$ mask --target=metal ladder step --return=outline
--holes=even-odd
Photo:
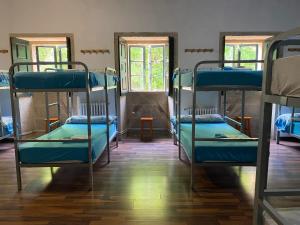
[[[58,102],[56,102],[48,104],[48,107],[57,106],[58,104]]]

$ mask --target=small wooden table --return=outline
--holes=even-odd
[[[153,137],[153,117],[142,117],[140,118],[141,126],[141,131],[140,136],[142,141],[146,140],[145,139],[144,131],[145,129],[145,125],[147,123],[149,124],[149,128],[146,128],[146,129],[150,131],[149,132],[148,136],[151,141]]]
[[[250,138],[251,136],[251,121],[252,117],[248,116],[244,116],[244,122],[245,126],[244,128],[245,134],[249,136]],[[237,116],[236,119],[238,122],[241,122],[241,116]],[[240,128],[239,130],[241,130]]]
[[[60,119],[57,117],[53,117],[49,118],[49,120],[45,119],[45,131],[48,133],[52,130],[50,126],[50,130],[48,130],[48,124],[51,124],[58,121]],[[57,128],[57,127],[58,126],[54,127]]]

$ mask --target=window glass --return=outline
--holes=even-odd
[[[38,62],[55,62],[56,60],[56,54],[55,47],[50,47],[38,46],[37,49],[37,58]],[[38,68],[39,71],[45,71],[45,69],[50,68],[56,68],[56,66],[54,65],[39,65]]]
[[[143,61],[144,55],[143,57],[144,49],[145,48],[139,47],[130,47],[130,60],[133,61]]]
[[[165,91],[165,76],[167,75],[165,67],[168,62],[168,57],[166,57],[164,52],[165,46],[163,45],[145,45],[141,46],[129,46],[130,64],[130,69],[131,91]]]
[[[240,48],[240,60],[256,60],[258,56],[258,46],[256,45],[241,45]],[[257,63],[241,63],[240,66],[245,68],[249,68],[255,70],[257,67]]]

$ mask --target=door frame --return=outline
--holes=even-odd
[[[67,38],[70,40],[70,44],[71,50],[70,48],[71,61],[75,61],[75,50],[74,39],[74,35],[71,33],[10,33],[9,35],[10,47],[12,46],[11,39],[14,38],[18,38],[33,37],[31,38],[38,37],[45,38],[50,37],[48,38],[63,37]],[[12,52],[10,53],[11,61],[13,64],[13,59]]]
[[[178,33],[176,32],[115,32],[114,35],[114,48],[115,68],[118,74],[120,74],[120,62],[119,41],[121,37],[168,37],[173,39],[174,40],[173,65],[174,69],[179,66],[178,65]],[[171,82],[172,79],[169,79],[169,94],[172,94],[172,87],[173,89]],[[125,95],[128,93],[121,93],[121,87],[119,87],[119,91],[120,95]],[[174,71],[169,71],[170,75]],[[169,64],[171,60],[169,58]]]

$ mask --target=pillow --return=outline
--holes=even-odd
[[[87,124],[87,116],[72,116],[67,119],[65,123],[70,124]],[[91,116],[91,124],[106,124],[106,116]],[[113,122],[117,119],[116,118],[115,116],[109,116],[109,122]]]
[[[224,120],[221,115],[217,114],[204,114],[202,115],[196,115],[195,118],[195,122],[198,123],[224,123]],[[192,115],[181,115],[181,122],[184,123],[191,123],[192,121]]]

